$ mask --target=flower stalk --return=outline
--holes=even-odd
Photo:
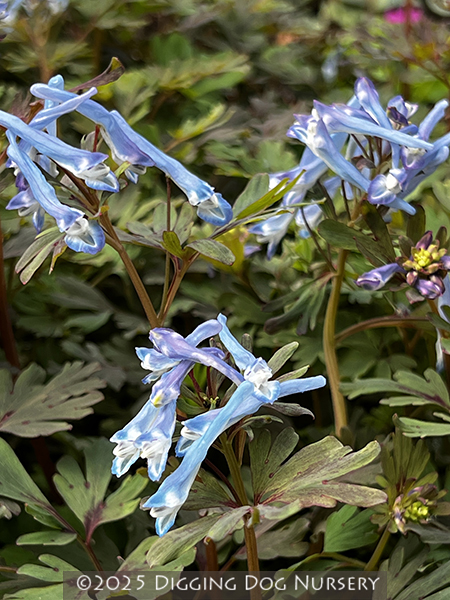
[[[333,280],[331,293],[328,302],[325,318],[323,336],[323,344],[325,357],[325,361],[331,392],[335,426],[335,430],[338,437],[342,437],[343,429],[347,427],[348,421],[345,400],[340,391],[340,376],[338,362],[336,352],[336,341],[335,336],[337,312],[342,284],[345,272],[345,266],[348,250],[340,249],[338,254],[337,269]]]
[[[232,444],[224,433],[220,438],[223,452],[228,464],[233,482],[241,503],[244,507],[248,503],[248,500],[238,461],[233,448]],[[260,569],[259,564],[257,544],[254,526],[252,523],[247,522],[244,527],[245,542],[247,553],[247,558],[248,570],[253,573],[259,573]],[[251,600],[261,600],[261,595],[260,590],[255,588],[251,592]]]

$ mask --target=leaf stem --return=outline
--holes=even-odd
[[[364,571],[375,571],[383,552],[391,534],[387,525],[379,541],[371,558],[364,568]]]
[[[336,320],[341,288],[345,272],[345,266],[348,250],[340,249],[338,255],[337,270],[333,280],[331,293],[328,302],[325,318],[323,334],[323,342],[326,367],[330,385],[334,416],[336,434],[340,437],[348,422],[345,400],[340,391],[340,376],[336,352],[336,342],[335,338]]]
[[[161,301],[160,312],[160,316],[166,303],[170,282],[170,270],[171,256],[168,250],[166,250],[165,263],[165,274],[163,292]],[[168,232],[171,231],[171,185],[170,180],[166,175],[167,201],[167,218],[166,229]]]
[[[225,433],[220,436],[223,452],[227,461],[232,479],[240,501],[242,506],[249,504],[247,495],[241,473],[240,467],[232,445],[232,444]],[[253,523],[247,521],[244,526],[245,546],[246,544],[248,571],[258,574],[260,570],[256,537]],[[258,588],[251,589],[251,600],[261,600],[261,592]]]
[[[132,282],[151,327],[152,328],[159,326],[159,320],[150,298],[140,277],[133,263],[116,233],[108,215],[104,213],[100,217],[100,221],[108,235],[107,241],[118,253]]]
[[[335,335],[336,344],[340,343],[345,339],[357,333],[370,329],[386,327],[416,328],[416,323],[425,323],[430,321],[425,317],[419,317],[407,316],[403,317],[393,316],[387,316],[383,317],[377,317],[363,321],[364,322],[357,323],[343,330]]]

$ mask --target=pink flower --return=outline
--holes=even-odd
[[[384,19],[388,22],[394,24],[400,24],[405,23],[408,19],[412,23],[416,23],[421,21],[424,14],[421,8],[415,7],[400,7],[395,9],[390,10],[384,13]]]

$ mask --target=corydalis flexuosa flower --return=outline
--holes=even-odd
[[[156,328],[149,334],[154,348],[138,348],[137,352],[144,368],[150,370],[150,374],[144,379],[145,383],[154,382],[150,399],[132,421],[110,439],[117,444],[114,453],[113,473],[120,477],[140,457],[147,459],[150,479],[157,480],[161,477],[172,441],[176,416],[176,401],[179,395],[182,382],[195,363],[203,364],[220,372],[236,385],[236,389],[226,404],[220,408],[211,410],[185,422],[177,448],[177,454],[183,457],[183,461],[176,471],[164,480],[159,489],[144,505],[156,519],[157,534],[163,535],[172,527],[179,509],[186,500],[202,463],[215,440],[229,427],[249,415],[254,413],[265,404],[272,404],[281,397],[325,386],[325,379],[321,376],[280,382],[272,379],[272,371],[266,361],[255,356],[239,344],[228,329],[224,315],[219,315],[218,319],[209,321],[200,326],[189,336],[184,338],[170,329]],[[197,348],[200,342],[216,333],[220,335],[220,340],[233,357],[236,368],[225,362],[225,354],[219,348]]]
[[[403,256],[398,258],[396,262],[372,270],[362,275],[357,279],[356,284],[365,289],[375,291],[381,289],[394,275],[399,274],[407,284],[417,289],[424,298],[434,299],[442,295],[445,289],[443,281],[450,269],[450,258],[445,247],[441,249],[439,240],[433,241],[433,233],[429,230],[411,249],[411,255],[407,257]]]
[[[187,499],[190,489],[211,446],[220,435],[229,427],[249,415],[254,414],[263,404],[273,404],[281,397],[325,386],[325,380],[322,376],[280,382],[272,379],[272,370],[262,358],[257,358],[247,350],[233,337],[226,324],[226,317],[219,315],[218,320],[222,327],[219,336],[223,344],[231,354],[239,371],[235,371],[240,381],[226,405],[218,409],[214,409],[184,423],[176,453],[184,458],[176,471],[165,479],[158,491],[144,503],[143,508],[149,508],[152,516],[156,517],[156,530],[159,535],[164,535],[172,526],[179,510]],[[229,377],[229,373],[224,373]]]
[[[416,210],[404,199],[448,157],[449,134],[433,142],[428,139],[434,127],[443,116],[448,104],[446,100],[439,102],[418,126],[411,123],[410,118],[418,107],[408,103],[399,95],[389,101],[386,109],[382,106],[377,92],[372,82],[364,77],[356,80],[354,96],[348,104],[336,104],[328,105],[315,101],[311,115],[296,115],[296,122],[288,131],[288,136],[299,140],[335,174],[353,187],[355,200],[367,199],[370,203],[413,214]],[[337,135],[347,136],[339,148]]]
[[[206,221],[218,226],[228,223],[232,217],[232,209],[228,202],[208,184],[190,172],[180,163],[160,150],[133,129],[117,111],[109,111],[95,101],[90,100],[78,106],[76,110],[101,127],[103,139],[110,148],[113,160],[120,165],[125,164],[125,174],[132,182],[136,183],[139,175],[144,173],[146,168],[155,166],[166,174],[186,195],[191,205],[195,206],[199,217]],[[63,103],[77,96],[63,89],[59,86],[36,84],[31,87],[31,91],[35,96],[57,103]]]

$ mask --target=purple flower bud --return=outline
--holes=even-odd
[[[356,280],[356,284],[366,290],[376,291],[380,289],[397,273],[404,273],[404,270],[396,263],[392,263],[372,270],[362,275]]]
[[[434,299],[440,296],[444,293],[445,289],[444,284],[441,278],[433,275],[428,279],[419,279],[416,284],[416,288],[420,293],[423,297],[430,299]]]

